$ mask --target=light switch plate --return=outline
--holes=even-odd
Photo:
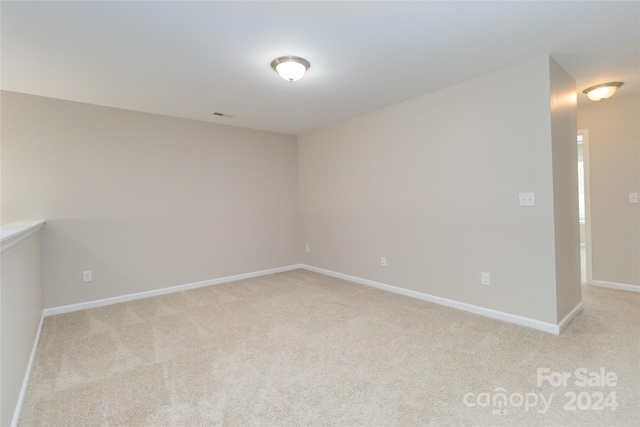
[[[527,207],[531,207],[536,205],[535,197],[535,193],[519,193],[519,206]]]
[[[629,203],[638,203],[638,193],[629,193],[628,195]]]

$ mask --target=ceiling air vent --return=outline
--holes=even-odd
[[[215,116],[227,118],[232,118],[236,117],[234,115],[226,114],[218,112],[214,112],[213,115]]]

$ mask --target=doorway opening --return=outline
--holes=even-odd
[[[581,281],[583,284],[592,282],[591,257],[591,232],[589,220],[590,220],[589,197],[589,177],[588,130],[578,130],[577,140],[578,148],[578,190],[579,212],[580,242],[580,253]]]

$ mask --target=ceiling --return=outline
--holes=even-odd
[[[507,2],[306,2],[150,2],[1,2],[1,88],[5,90],[289,134],[298,134],[409,99],[550,53],[577,81],[578,91],[595,84],[610,81],[624,81],[616,97],[640,91],[640,2],[586,1],[554,2],[517,1]],[[302,81],[286,83],[270,67],[271,60],[282,55],[299,55],[309,60],[312,66]],[[229,114],[235,118],[215,117],[214,112]],[[578,102],[588,102],[582,92]]]

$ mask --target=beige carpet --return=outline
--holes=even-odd
[[[583,295],[586,307],[560,337],[301,270],[289,272],[51,317],[46,319],[21,419],[22,426],[165,425],[261,425],[265,426],[352,425],[521,425],[640,426],[640,294],[586,287]],[[538,368],[571,374],[566,386],[552,387],[547,380],[538,388],[536,374]],[[587,373],[604,370],[610,384],[579,387],[581,368]],[[500,392],[508,398],[501,407]],[[609,398],[615,393],[615,411]],[[618,376],[614,386],[609,372]]]

